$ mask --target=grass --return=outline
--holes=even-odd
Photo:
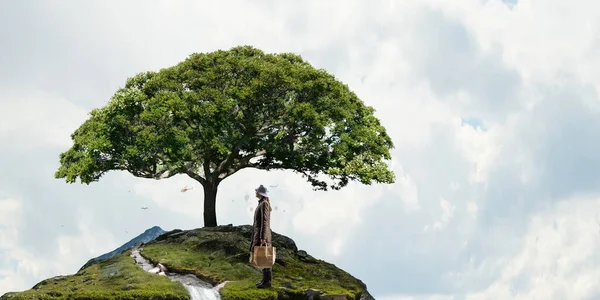
[[[299,255],[292,250],[280,247],[273,241],[277,249],[277,255],[281,263],[273,265],[273,287],[269,289],[258,289],[254,286],[262,277],[260,271],[252,267],[248,261],[248,253],[249,243],[243,234],[236,232],[223,232],[215,231],[207,232],[200,229],[177,234],[178,235],[145,246],[140,253],[154,263],[161,263],[171,270],[182,273],[194,274],[204,280],[213,284],[229,281],[220,292],[224,300],[261,299],[274,299],[281,298],[284,293],[293,298],[304,298],[305,291],[310,289],[323,291],[323,295],[344,295],[349,299],[357,299],[365,289],[364,284],[349,274],[329,263],[315,259],[311,262],[303,261]]]
[[[140,253],[154,264],[161,263],[172,272],[187,274],[194,274],[203,280],[215,285],[225,281],[229,281],[220,291],[223,300],[300,299],[307,299],[305,294],[308,289],[321,291],[321,296],[334,295],[344,295],[348,299],[358,299],[362,293],[366,291],[366,286],[359,280],[333,265],[311,257],[303,251],[298,251],[292,239],[273,233],[273,244],[277,249],[277,262],[273,267],[273,287],[268,289],[256,289],[255,284],[262,279],[261,271],[251,266],[248,260],[250,226],[224,226],[215,228],[204,228],[186,231],[173,231],[142,247]],[[71,276],[57,277],[43,281],[30,290],[24,292],[4,294],[0,300],[11,299],[149,299],[157,300],[170,299],[189,299],[187,292],[183,286],[164,277],[145,272],[135,264],[128,251],[107,261],[94,264]]]
[[[86,299],[93,300],[97,299],[142,300],[148,299],[155,300],[177,300],[190,299],[186,290],[180,283],[173,282],[163,276],[159,276],[143,271],[141,267],[137,266],[128,251],[105,261],[91,266],[73,275],[57,277],[45,280],[39,283],[33,288],[24,292],[8,293],[0,297],[1,300],[10,299],[20,300],[25,299]]]

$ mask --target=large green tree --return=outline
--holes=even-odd
[[[359,181],[364,184],[394,182],[394,175],[387,165],[393,144],[385,129],[374,115],[374,109],[365,105],[349,88],[324,70],[316,69],[296,54],[268,54],[251,46],[240,46],[229,50],[193,54],[177,65],[154,72],[145,72],[128,79],[125,85],[114,94],[106,106],[91,111],[90,116],[72,135],[73,146],[60,155],[60,166],[54,177],[73,183],[78,177],[85,185],[98,180],[110,170],[125,170],[137,177],[157,179],[169,178],[177,174],[185,174],[202,184],[204,191],[204,224],[208,227],[216,226],[216,196],[219,183],[243,168],[254,168],[266,170],[285,169],[303,174],[316,190],[340,189],[352,181]]]

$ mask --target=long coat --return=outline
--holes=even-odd
[[[271,240],[270,217],[270,206],[268,202],[265,198],[259,199],[259,203],[255,210],[254,217],[253,228],[253,232],[250,241],[250,252],[253,252],[254,247],[260,245],[262,239],[266,240],[266,244],[271,244]]]

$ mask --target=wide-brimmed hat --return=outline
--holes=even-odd
[[[262,185],[259,186],[259,187],[255,189],[256,193],[265,197],[268,197],[268,192],[266,188]]]

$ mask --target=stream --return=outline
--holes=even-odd
[[[141,255],[138,248],[134,248],[131,255],[135,260],[137,264],[141,266],[143,270],[152,273],[166,276],[173,281],[180,282],[188,291],[192,300],[221,300],[218,290],[219,286],[213,287],[208,283],[201,280],[194,275],[190,274],[185,275],[167,272],[165,273],[161,271],[161,266],[155,266]]]

